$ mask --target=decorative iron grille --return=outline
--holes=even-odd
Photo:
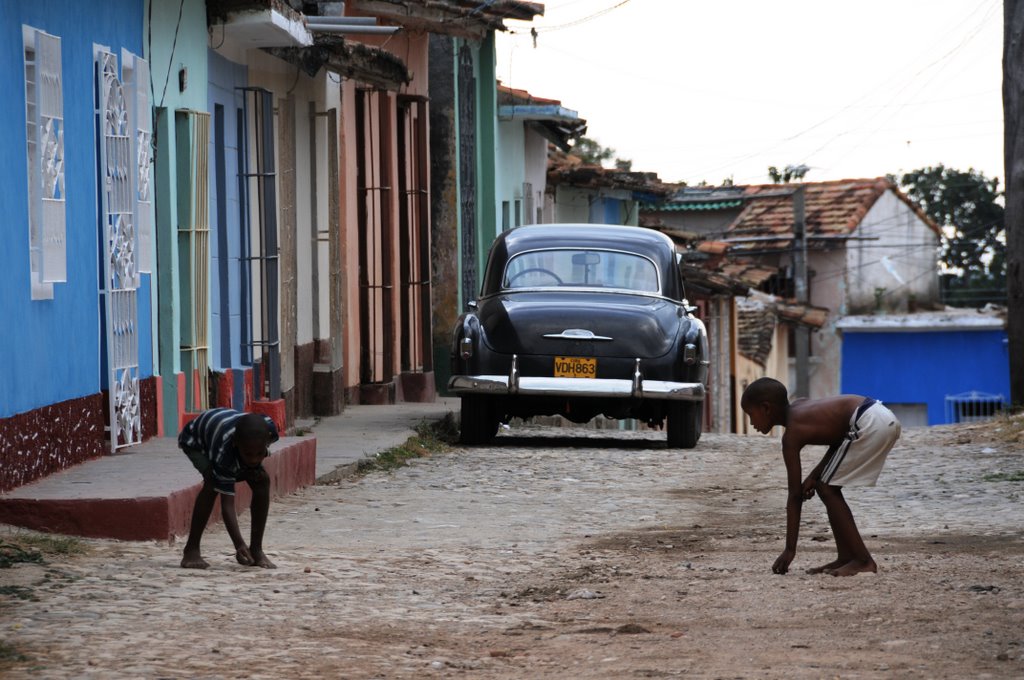
[[[187,411],[198,412],[209,407],[209,334],[210,302],[209,195],[209,143],[210,113],[180,109],[176,114],[176,137],[178,146],[179,178],[178,190],[180,201],[178,215],[178,239],[179,269],[185,288],[183,299],[189,306],[182,311],[181,366],[186,377],[185,406]]]
[[[249,363],[260,362],[258,396],[276,400],[281,398],[280,338],[279,325],[279,266],[273,93],[262,88],[241,88],[245,95],[242,116],[245,125],[239,125],[239,130],[245,129],[243,154],[247,168],[242,185],[246,208],[245,221],[250,228],[251,237],[246,245],[249,253],[245,268],[254,280],[246,298],[252,331],[247,344]]]
[[[141,442],[141,424],[139,389],[137,292],[139,276],[136,256],[138,245],[134,221],[135,199],[136,159],[133,153],[133,136],[128,123],[128,106],[119,76],[116,55],[97,49],[95,64],[98,95],[101,220],[100,226],[104,246],[103,289],[108,394],[110,417],[109,431],[111,451]]]
[[[30,270],[32,274],[32,299],[53,299],[53,283],[66,281],[66,226],[62,66],[60,38],[24,25],[23,32],[25,70],[30,248]]]
[[[392,248],[390,200],[391,188],[386,181],[390,176],[388,164],[389,153],[385,146],[389,136],[390,121],[387,94],[378,90],[358,89],[356,93],[356,127],[359,245],[360,324],[360,380],[362,384],[382,383],[391,379],[393,367],[393,297]]]
[[[1004,395],[987,393],[976,391],[971,391],[945,397],[946,423],[955,423],[974,422],[990,418],[1001,412],[1007,404]]]
[[[458,75],[458,102],[460,189],[462,291],[465,300],[473,299],[478,295],[476,207],[476,81],[473,70],[472,49],[464,43],[459,50]]]
[[[398,155],[400,166],[398,175],[400,200],[400,268],[401,370],[419,372],[432,370],[432,352],[427,344],[431,336],[430,321],[431,307],[429,193],[427,138],[428,103],[423,97],[400,96],[399,103]]]

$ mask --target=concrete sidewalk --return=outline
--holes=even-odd
[[[351,473],[360,460],[403,443],[415,433],[415,428],[423,421],[438,421],[450,412],[457,417],[460,408],[459,399],[438,397],[436,401],[429,403],[413,403],[409,402],[386,406],[355,405],[346,407],[344,413],[338,416],[322,419],[311,428],[317,441],[316,480],[322,482]]]
[[[200,477],[177,448],[175,437],[155,438],[117,454],[94,459],[0,495],[0,523],[65,534],[127,540],[166,540],[187,535],[193,502],[201,486]],[[458,399],[447,398],[430,403],[402,403],[385,406],[349,406],[340,416],[296,423],[301,436],[283,437],[271,447],[272,454],[264,464],[271,478],[271,495],[281,496],[318,481],[331,481],[353,473],[359,461],[407,441],[421,422],[439,420],[450,412],[458,412]],[[249,507],[249,488],[243,484],[237,487],[236,505],[239,511]],[[219,518],[219,509],[215,509],[214,518]]]

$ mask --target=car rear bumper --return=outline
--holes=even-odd
[[[448,390],[459,395],[472,394],[622,398],[694,401],[703,401],[705,397],[704,384],[696,383],[635,379],[528,377],[493,375],[455,375],[448,381]]]

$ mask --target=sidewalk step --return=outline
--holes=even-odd
[[[129,540],[164,540],[187,536],[193,504],[201,486],[200,476],[177,447],[174,438],[154,439],[126,452],[93,460],[0,495],[0,522],[35,530],[87,537]],[[271,447],[272,455],[263,462],[271,478],[271,497],[285,495],[315,482],[317,441],[313,436],[282,438]],[[238,484],[236,494],[236,508],[240,512],[249,507],[251,495],[247,484]],[[219,522],[219,503],[211,517]]]

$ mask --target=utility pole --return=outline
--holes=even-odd
[[[1024,94],[1024,3],[1019,0],[1004,0],[1003,105],[1004,109],[1005,215],[1008,303],[1008,345],[1011,401],[1014,406],[1024,405]]]
[[[793,272],[796,302],[800,304],[808,304],[807,269],[807,246],[805,216],[805,188],[802,184],[793,193],[794,229],[793,250]],[[796,384],[794,397],[809,397],[809,345],[810,331],[808,325],[798,324],[795,330],[796,354]]]

